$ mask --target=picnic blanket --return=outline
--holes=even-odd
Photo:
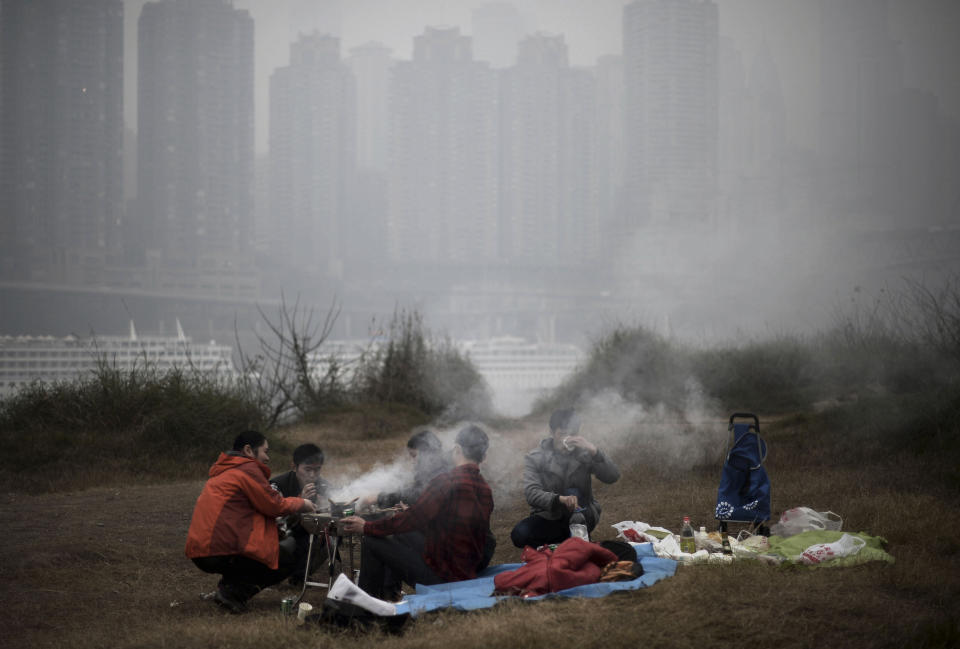
[[[451,608],[464,611],[488,608],[505,599],[538,600],[553,597],[574,597],[597,598],[606,596],[613,592],[643,588],[675,574],[677,562],[671,559],[658,558],[654,552],[651,543],[632,544],[637,553],[637,559],[643,567],[645,573],[636,579],[628,581],[595,583],[579,586],[540,596],[523,598],[504,596],[494,596],[494,575],[519,568],[521,564],[503,564],[489,567],[476,579],[428,586],[417,584],[416,593],[407,597],[396,605],[397,614],[408,613],[412,616],[443,608]]]

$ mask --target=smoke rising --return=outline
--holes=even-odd
[[[661,471],[685,470],[716,460],[722,450],[724,427],[719,423],[722,418],[713,411],[700,383],[692,377],[684,382],[683,408],[679,411],[668,407],[662,402],[650,407],[626,400],[615,390],[604,390],[589,397],[579,409],[582,422],[581,435],[594,443],[626,470],[633,464],[642,464],[646,470],[655,468]]]
[[[648,474],[687,470],[695,466],[718,461],[723,448],[726,430],[723,418],[713,409],[699,382],[691,378],[686,381],[682,410],[677,410],[662,403],[650,406],[629,401],[614,390],[604,390],[585,397],[577,408],[582,422],[581,435],[595,444],[626,473],[641,465]],[[523,501],[522,479],[525,454],[534,449],[542,439],[549,436],[548,415],[516,423],[508,429],[499,430],[484,426],[490,440],[486,459],[481,465],[481,472],[491,487],[497,508],[510,507]],[[413,481],[414,465],[409,459],[399,457],[389,464],[378,464],[368,471],[350,470],[340,473],[339,482],[342,486],[333,493],[333,499],[339,501],[395,490]],[[444,453],[450,454],[457,433],[467,423],[461,422],[453,426],[433,429],[443,444]]]
[[[376,463],[371,469],[364,471],[355,465],[347,465],[338,471],[334,479],[337,486],[330,492],[330,499],[339,502],[348,501],[358,497],[362,498],[370,496],[376,497],[378,493],[397,491],[403,486],[413,482],[413,463],[405,454],[397,456],[394,460],[386,464]]]

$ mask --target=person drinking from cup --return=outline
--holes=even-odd
[[[550,436],[542,440],[538,447],[525,455],[523,479],[524,495],[532,510],[530,515],[519,522],[511,531],[511,539],[516,548],[533,547],[561,542],[570,536],[570,518],[576,511],[582,513],[589,532],[595,528],[602,510],[600,504],[593,497],[592,476],[609,485],[620,478],[620,470],[596,445],[580,435],[580,420],[573,408],[555,410],[549,420]]]
[[[320,475],[324,462],[324,453],[320,447],[312,443],[305,443],[296,447],[293,452],[291,470],[270,479],[270,485],[285,497],[297,496],[314,502],[320,510],[328,505],[328,495],[334,488]],[[302,526],[300,516],[296,514],[282,518],[280,522],[281,534],[281,552],[294,555],[296,566],[290,578],[291,583],[302,583],[305,577],[306,561],[309,549],[310,535]],[[311,565],[313,569],[322,564],[326,557],[326,542],[314,542],[314,550],[311,556]]]

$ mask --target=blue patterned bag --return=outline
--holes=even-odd
[[[733,440],[725,460],[718,489],[715,518],[721,521],[761,523],[769,519],[771,511],[770,480],[763,465],[767,452],[767,446],[760,436],[758,418],[752,414],[737,413],[731,416],[729,430],[732,434]],[[735,422],[736,418],[752,417],[755,423]]]

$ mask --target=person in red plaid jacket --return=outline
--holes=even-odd
[[[422,584],[428,585],[475,578],[484,558],[490,518],[494,505],[491,489],[479,471],[479,464],[484,460],[489,443],[486,433],[477,426],[471,424],[458,432],[453,450],[454,469],[435,477],[427,486],[416,502],[407,509],[390,518],[368,521],[356,516],[343,519],[343,529],[348,533],[363,534],[359,586],[372,597],[391,599],[399,595],[399,579],[411,585]],[[418,529],[426,536],[422,550],[406,545],[388,537]]]

